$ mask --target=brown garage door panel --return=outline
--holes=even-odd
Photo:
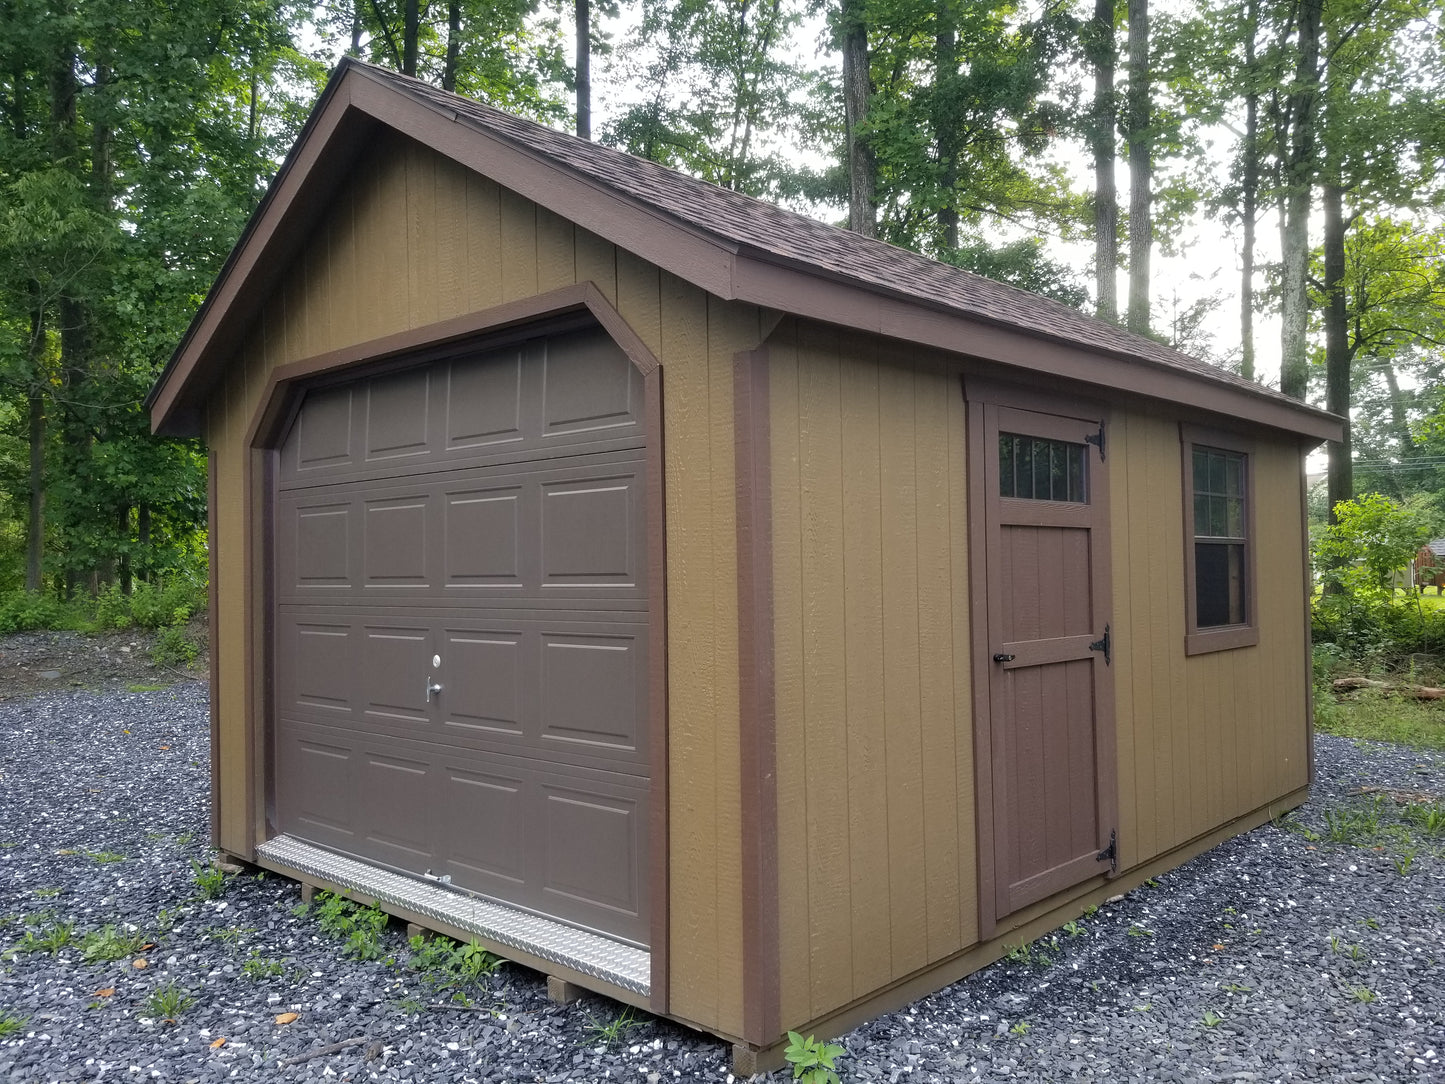
[[[649,784],[645,778],[580,767],[561,769],[544,760],[491,754],[475,755],[421,742],[384,741],[309,723],[285,722],[278,729],[278,830],[410,872],[449,873],[454,884],[529,909],[646,945],[648,934],[643,875]]]
[[[281,451],[279,484],[283,489],[349,480],[400,476],[473,464],[495,464],[641,445],[644,421],[642,376],[601,329],[588,329],[483,353],[473,353],[334,387],[310,389]]]
[[[528,471],[458,470],[397,483],[373,481],[287,492],[278,501],[277,583],[279,604],[354,601],[361,604],[410,606],[451,601],[515,606],[521,602],[601,604],[609,608],[637,608],[646,596],[645,464],[637,452],[590,457],[583,463],[546,464]]]
[[[556,762],[645,775],[650,761],[644,718],[649,646],[644,614],[606,615],[561,611],[498,616],[496,623],[450,618],[445,613],[413,612],[405,624],[355,615],[344,607],[281,610],[277,630],[280,657],[289,661],[278,669],[277,710],[280,717],[350,730],[359,736],[408,738],[483,752],[545,757]],[[440,683],[442,690],[428,701],[427,684]]]

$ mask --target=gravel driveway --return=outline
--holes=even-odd
[[[196,684],[161,691],[56,695],[0,703],[0,954],[0,1081],[238,1080],[598,1081],[728,1080],[728,1048],[709,1038],[651,1018],[631,1025],[618,1005],[595,997],[563,1009],[548,1002],[540,975],[508,965],[465,987],[416,960],[396,926],[360,948],[383,959],[350,959],[312,913],[297,915],[298,887],[272,877],[233,877],[217,899],[202,900],[191,861],[206,864],[208,762],[205,690]],[[848,1034],[844,1081],[1285,1080],[1389,1081],[1445,1078],[1445,813],[1444,756],[1320,736],[1316,797],[1284,826],[1266,826],[1195,861],[958,985]],[[281,1068],[279,1063],[350,1039],[353,1045]],[[1390,788],[1398,794],[1355,793],[1362,787]],[[1326,839],[1330,826],[1354,845]]]

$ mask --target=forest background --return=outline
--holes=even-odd
[[[1149,0],[498,0],[0,0],[0,627],[43,623],[70,599],[127,612],[138,595],[157,624],[197,606],[205,578],[205,451],[197,442],[152,440],[142,402],[285,155],[333,64],[346,52],[733,188],[1060,300],[1259,380],[1258,354],[1279,356],[1278,389],[1353,419],[1346,441],[1331,446],[1319,514],[1364,491],[1412,504],[1416,534],[1445,528],[1445,176],[1445,0],[1218,0],[1151,10]],[[1236,283],[1181,306],[1174,286],[1151,280],[1151,262],[1204,231],[1236,253]]]

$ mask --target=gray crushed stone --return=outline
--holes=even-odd
[[[393,925],[383,937],[389,960],[349,960],[310,916],[297,916],[298,888],[274,877],[237,876],[218,901],[197,900],[191,862],[208,862],[208,741],[204,687],[183,684],[160,692],[57,694],[0,703],[0,955],[0,1019],[26,1022],[0,1041],[0,1081],[306,1081],[729,1081],[729,1049],[715,1039],[649,1017],[610,1043],[597,1032],[623,1010],[596,996],[564,1008],[547,1001],[542,976],[508,964],[473,990],[471,1008],[436,1008],[440,995],[407,965],[405,934]],[[1318,736],[1315,797],[1293,817],[1232,841],[1032,946],[1028,959],[1009,959],[844,1036],[844,1081],[928,1082],[1112,1080],[1187,1081],[1445,1081],[1445,838],[1398,827],[1403,799],[1445,795],[1445,756]],[[134,926],[154,946],[122,961],[88,964],[75,943],[57,951],[14,951],[55,921],[74,922],[76,936],[110,923]],[[1384,828],[1360,847],[1328,841],[1326,831],[1342,810],[1377,804]],[[173,1022],[152,1018],[146,1003],[167,982],[195,999]],[[359,1044],[282,1069],[280,1061],[351,1039]],[[280,975],[247,975],[250,960],[276,963]]]

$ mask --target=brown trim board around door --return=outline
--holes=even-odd
[[[734,373],[739,628],[740,757],[743,884],[743,927],[744,1039],[758,1047],[777,1039],[780,1027],[779,888],[777,836],[776,717],[775,709],[770,454],[767,351],[765,347],[736,355]]]

